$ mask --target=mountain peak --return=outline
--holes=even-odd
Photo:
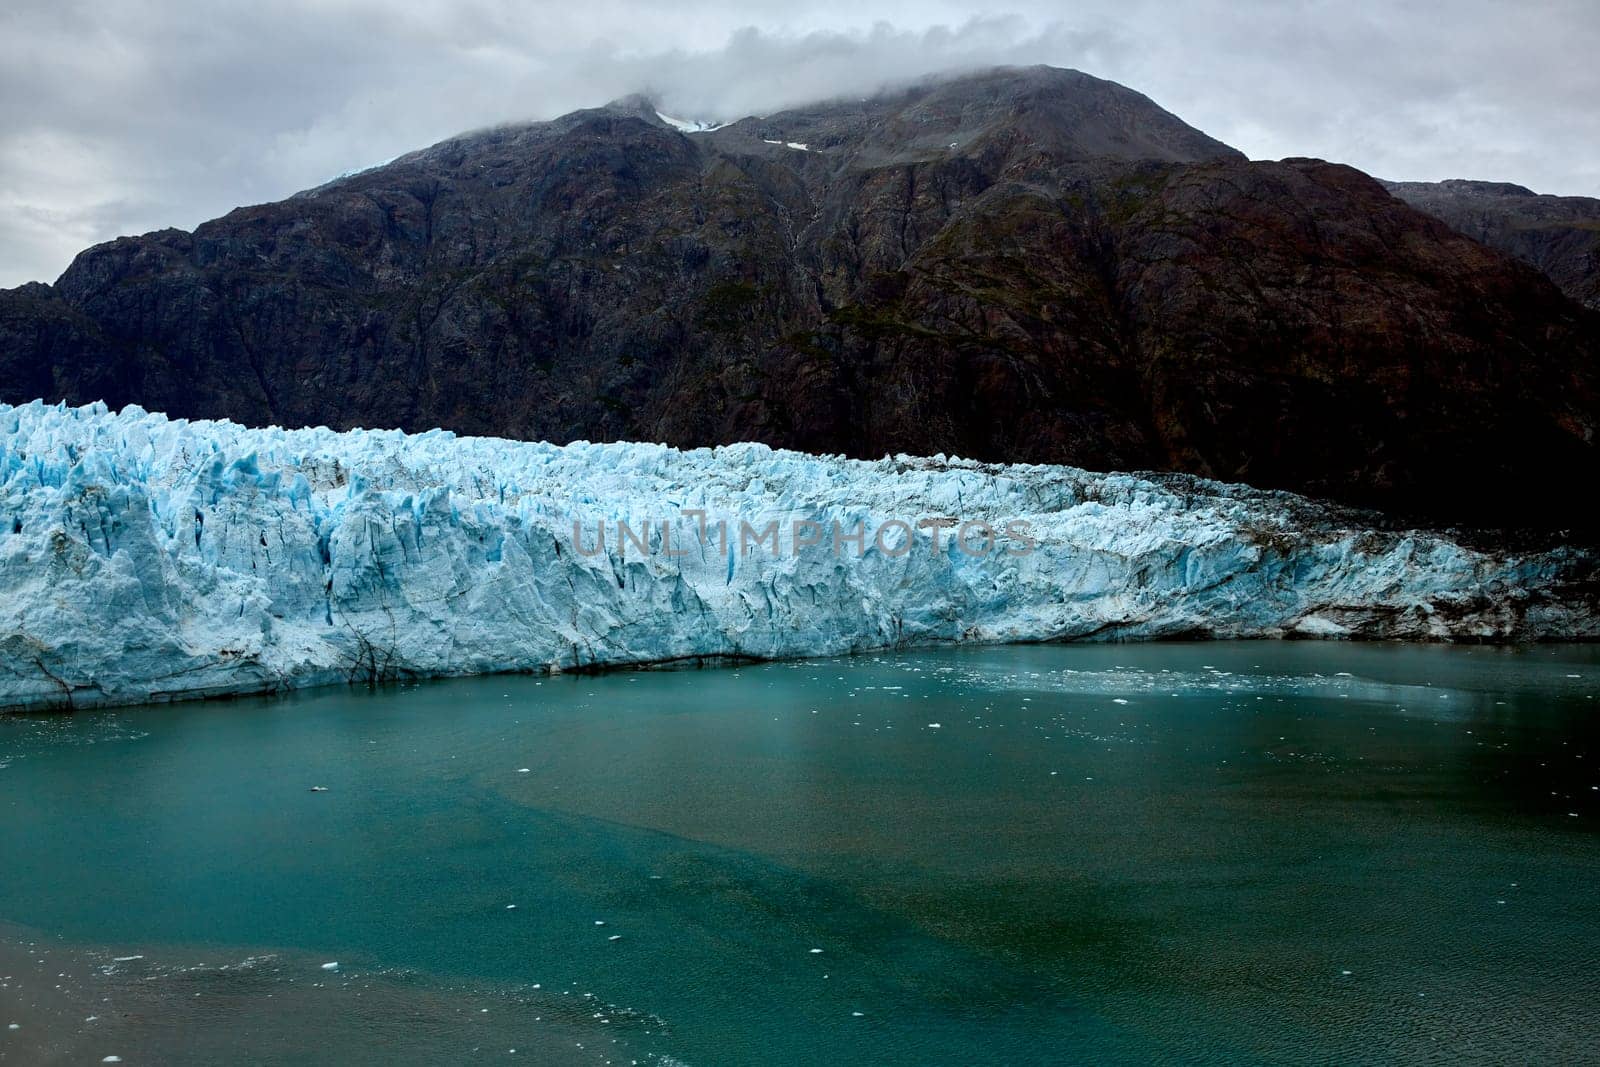
[[[1042,66],[997,67],[963,73],[931,76],[866,97],[823,100],[728,124],[727,138],[741,136],[784,145],[805,144],[810,151],[842,150],[858,165],[868,167],[904,164],[972,150],[1002,138],[1069,158],[1146,159],[1173,162],[1244,158],[1241,153],[1193,128],[1140,93],[1076,70]]]
[[[605,104],[601,110],[622,114],[635,114],[643,116],[652,116],[656,113],[657,103],[653,97],[644,93],[631,93],[615,99]]]

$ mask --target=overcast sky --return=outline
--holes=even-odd
[[[1159,3],[1148,0],[1023,0],[996,8],[958,0],[588,0],[555,4],[501,0],[5,0],[0,10],[0,286],[55,278],[80,248],[121,234],[196,224],[240,204],[273,200],[461,131],[504,121],[545,118],[637,91],[654,92],[670,114],[727,119],[939,71],[1002,63],[1069,65],[1134,87],[1205,131],[1260,159],[1308,155],[1348,162],[1379,176],[1400,179],[1484,178],[1519,182],[1542,192],[1600,196],[1600,0],[1296,0]]]

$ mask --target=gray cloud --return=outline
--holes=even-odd
[[[1467,176],[1517,181],[1543,191],[1600,196],[1599,9],[1589,0],[1417,2],[1413,0],[1158,3],[1153,0],[1016,1],[1007,15],[987,15],[971,0],[745,0],[686,0],[670,7],[623,0],[556,5],[493,0],[292,0],[272,5],[221,0],[122,4],[82,0],[11,0],[0,24],[0,286],[54,276],[86,244],[165,226],[189,227],[239,204],[274,199],[470,128],[554,115],[644,89],[686,117],[730,118],[831,96],[858,95],[924,74],[1010,62],[1074,66],[1134,87],[1208,132],[1261,159],[1310,154],[1345,161],[1384,177],[1422,179]]]

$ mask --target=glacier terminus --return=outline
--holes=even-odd
[[[1099,474],[1065,466],[988,464],[940,456],[850,460],[743,444],[688,450],[634,443],[553,445],[429,432],[250,429],[228,422],[174,420],[140,407],[0,405],[0,709],[96,706],[282,690],[313,685],[508,671],[542,672],[702,661],[820,656],[941,643],[1276,637],[1514,641],[1597,637],[1592,556],[1584,549],[1492,550],[1441,533],[1393,528],[1374,516],[1296,496],[1176,475]],[[863,531],[856,544],[791,543],[798,530]],[[775,525],[782,543],[741,544],[735,530]],[[976,552],[955,540],[959,523],[995,532]]]

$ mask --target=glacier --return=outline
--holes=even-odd
[[[684,451],[656,444],[532,443],[431,432],[260,428],[38,401],[0,408],[0,709],[82,707],[285,690],[303,686],[489,672],[552,671],[730,659],[817,656],[954,642],[1301,637],[1511,641],[1595,638],[1595,558],[1585,550],[1499,551],[1470,546],[1443,533],[1386,528],[1372,516],[1299,497],[1184,476],[1100,474],[1063,466],[990,464],[938,456],[866,461],[779,451],[754,443]],[[775,523],[781,540],[750,543],[715,532]],[[936,519],[978,524],[971,547]],[[836,535],[796,546],[808,522]]]

